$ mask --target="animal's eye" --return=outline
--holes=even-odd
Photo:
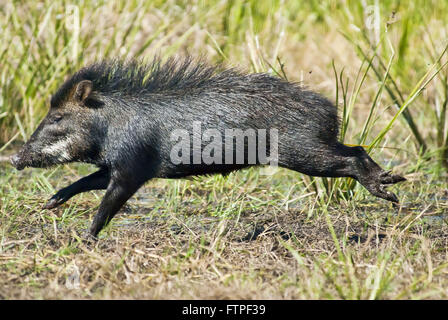
[[[56,114],[52,117],[51,121],[52,119],[52,123],[56,123],[60,121],[63,117],[62,114]]]

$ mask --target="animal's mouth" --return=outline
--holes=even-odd
[[[16,169],[20,171],[28,167],[35,168],[48,168],[54,165],[64,163],[55,159],[44,154],[32,152],[31,153],[28,149],[22,150],[10,157],[10,162]]]

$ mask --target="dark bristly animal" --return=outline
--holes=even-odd
[[[226,161],[223,141],[214,144],[212,155],[214,162],[194,162],[195,157],[206,149],[211,139],[202,136],[198,146],[189,142],[191,136],[195,139],[194,125],[199,123],[202,131],[214,129],[214,140],[217,133],[225,136],[228,129],[254,130],[258,139],[261,131],[275,129],[277,133],[278,165],[312,176],[354,178],[375,196],[397,203],[397,197],[385,189],[385,185],[396,183],[406,179],[383,170],[369,156],[362,147],[349,147],[337,142],[339,124],[336,107],[319,94],[303,89],[299,85],[264,73],[250,74],[186,58],[178,60],[170,59],[163,64],[158,58],[151,63],[111,61],[97,63],[83,68],[67,80],[52,97],[50,111],[29,140],[10,161],[19,170],[28,167],[43,167],[76,161],[96,164],[98,171],[57,192],[45,205],[46,209],[55,208],[78,193],[105,188],[106,192],[90,229],[91,235],[96,236],[136,191],[150,178],[178,178],[200,174],[223,173],[262,163],[257,153],[255,162],[248,161],[249,137],[245,137],[243,150],[235,148],[235,139],[231,143],[231,160],[243,152],[244,162]],[[185,161],[179,163],[172,160],[172,150],[178,145],[187,150]],[[189,134],[187,140],[173,141],[172,134],[180,130]],[[271,151],[271,140],[264,146]]]

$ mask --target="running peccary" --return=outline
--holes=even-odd
[[[90,229],[90,234],[95,237],[137,190],[150,178],[179,178],[195,175],[218,173],[226,174],[232,171],[253,165],[266,164],[262,151],[250,152],[254,146],[265,148],[264,154],[279,165],[311,176],[330,177],[353,177],[373,195],[394,202],[398,202],[396,195],[386,190],[384,186],[406,180],[402,177],[385,171],[371,159],[362,147],[349,147],[338,142],[338,125],[337,108],[325,98],[294,83],[264,73],[250,74],[217,65],[213,66],[194,58],[170,59],[163,63],[157,57],[150,64],[134,60],[125,62],[116,60],[97,63],[83,68],[68,79],[52,97],[50,110],[31,137],[10,162],[19,170],[28,167],[44,167],[71,162],[92,163],[99,167],[98,171],[57,192],[45,205],[46,209],[55,208],[77,194],[91,190],[107,189]],[[243,146],[237,146],[238,141],[244,141]],[[208,149],[209,159],[204,157]]]

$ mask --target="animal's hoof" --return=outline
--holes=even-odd
[[[398,204],[399,202],[398,197],[393,193],[389,191],[385,191],[386,195],[386,200],[393,202],[394,204]]]
[[[379,176],[381,185],[382,184],[394,184],[402,181],[406,181],[406,178],[403,177],[399,175],[395,175],[391,174],[391,171],[384,171],[386,172],[382,172]]]
[[[387,190],[385,186],[383,185],[379,185],[381,186],[378,186],[376,191],[374,194],[379,197],[397,204],[399,203],[398,197],[393,193]]]
[[[82,235],[82,239],[84,243],[92,244],[96,243],[99,239],[94,235],[89,232],[90,231],[84,231]]]
[[[388,201],[395,203],[399,203],[398,197],[393,193],[387,190],[385,185],[381,184],[380,185],[376,184],[372,185],[365,185],[365,186],[369,192],[373,195]]]
[[[43,209],[51,209],[55,208],[60,204],[58,200],[55,198],[51,198],[43,207]]]

